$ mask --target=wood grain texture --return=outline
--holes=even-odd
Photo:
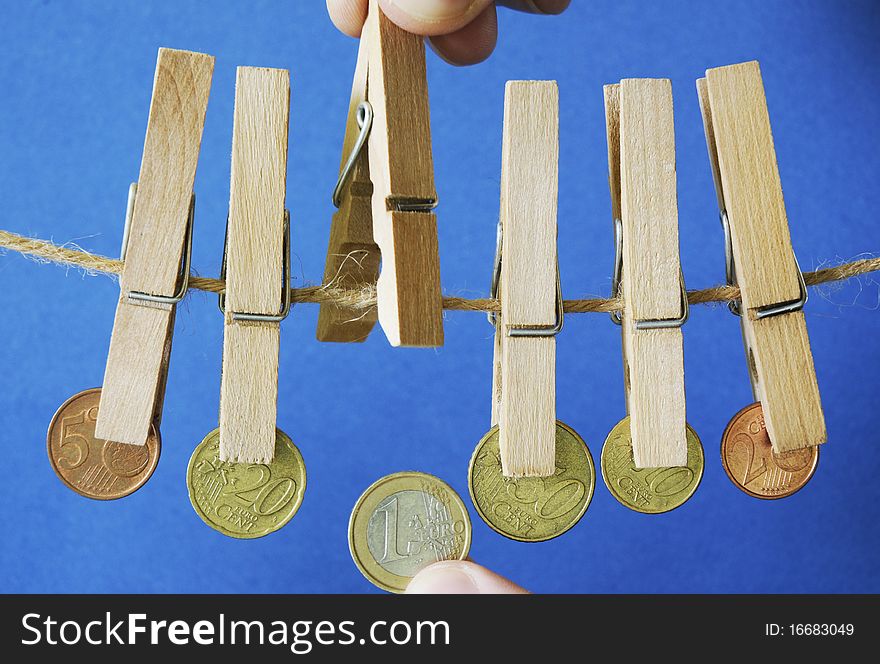
[[[131,290],[160,295],[171,295],[175,291],[184,244],[186,226],[215,58],[204,54],[160,48],[157,64],[136,199],[132,216],[127,254],[121,278],[121,293],[113,326],[96,429],[96,437],[123,443],[142,445],[146,442],[151,422],[159,417],[173,327],[173,306],[132,301],[126,295]]]
[[[682,328],[639,330],[634,326],[637,320],[672,319],[681,316],[681,296],[673,109],[671,83],[664,79],[626,79],[621,82],[616,94],[606,94],[606,110],[609,153],[612,145],[619,145],[620,202],[623,260],[621,289],[624,299],[622,327],[628,410],[630,416],[635,467],[666,467],[687,465],[683,348]],[[609,163],[611,179],[614,180],[616,166],[613,159]],[[619,124],[612,121],[619,114]]]
[[[323,283],[351,290],[375,285],[379,274],[380,252],[373,239],[371,200],[373,189],[370,177],[368,153],[365,147],[356,161],[347,184],[343,188],[339,208],[332,218]],[[375,308],[363,311],[330,303],[321,303],[317,329],[317,340],[328,342],[361,342],[367,338],[378,320]],[[368,96],[368,40],[361,39],[350,100],[340,166],[340,173],[361,131],[357,122],[357,108]]]
[[[603,94],[605,109],[608,166],[609,174],[608,180],[611,203],[612,221],[619,220],[621,216],[621,195],[620,188],[621,184],[620,163],[620,83],[603,85]],[[622,361],[625,402],[627,415],[630,411],[629,405],[630,389],[629,368],[626,355],[626,347],[623,334],[624,329],[621,324]]]
[[[233,132],[229,214],[227,238],[226,303],[220,407],[220,460],[251,463],[268,463],[274,457],[278,385],[279,323],[236,321],[233,313],[276,315],[281,307],[283,292],[284,207],[286,187],[290,87],[288,70],[238,67]]]
[[[706,79],[698,81],[697,85],[710,159],[721,209],[726,209],[730,223],[737,280],[741,288],[743,315],[741,319],[748,368],[756,399],[761,401],[768,433],[775,451],[783,452],[821,444],[827,440],[824,416],[803,311],[756,320],[754,309],[799,297],[799,288],[765,97],[758,62],[742,64],[708,70]]]
[[[368,46],[368,97],[374,112],[374,120],[368,143],[369,166],[373,187],[372,205],[373,237],[381,252],[382,267],[377,283],[378,319],[390,343],[395,346],[438,346],[443,344],[443,324],[436,217],[431,212],[396,212],[397,206],[410,201],[437,200],[434,184],[424,46],[422,39],[401,29],[384,16],[375,0],[371,0],[368,17],[361,38]]]
[[[506,86],[503,131],[501,189],[502,259],[500,289],[502,338],[501,402],[498,411],[502,470],[505,476],[549,476],[555,473],[555,382],[556,342],[554,337],[510,337],[506,332],[512,328],[554,325],[556,316],[557,274],[558,113],[558,91],[555,81],[509,81]]]
[[[699,78],[696,83],[698,98],[707,146],[707,150],[715,188],[717,199],[719,203],[719,210],[724,211],[726,207],[724,198],[724,194],[720,176],[720,168],[718,162],[718,156],[713,127],[711,109],[708,93],[708,85],[705,78]]]
[[[757,61],[707,70],[706,74],[714,135],[726,208],[731,226],[734,252],[745,308],[749,309],[796,299],[799,295],[799,286],[768,112],[760,70]]]
[[[612,220],[621,219],[621,195],[620,188],[621,184],[620,161],[620,84],[611,84],[603,86],[605,110],[607,146],[607,153],[609,173],[608,181],[611,200]]]

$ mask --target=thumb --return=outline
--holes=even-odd
[[[405,30],[419,35],[434,36],[455,32],[471,22],[488,7],[493,4],[493,0],[380,0],[380,6],[388,18]]]
[[[445,561],[430,565],[417,573],[406,589],[406,594],[528,594],[525,589],[479,565],[469,561]]]

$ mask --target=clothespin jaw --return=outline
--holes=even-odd
[[[706,78],[696,81],[710,159],[725,231],[729,282],[739,285],[742,300],[734,310],[740,313],[749,370],[755,396],[762,404],[765,423],[774,451],[780,453],[825,443],[827,435],[812,355],[802,308],[806,300],[806,287],[792,247],[762,78],[757,61],[706,70]]]
[[[239,67],[237,73],[233,136],[229,215],[222,271],[226,285],[225,294],[221,296],[221,309],[224,314],[224,336],[220,407],[220,457],[223,462],[270,463],[275,454],[280,322],[290,310],[290,235],[289,216],[285,210],[290,86],[288,70]]]
[[[142,446],[146,442],[152,423],[160,417],[173,327],[175,303],[185,295],[189,269],[193,213],[193,186],[215,58],[208,55],[162,48],[159,52],[140,174],[126,224],[123,271],[120,280],[121,292],[112,333],[95,432],[97,438]]]
[[[687,466],[687,453],[682,326],[687,319],[688,305],[680,263],[679,250],[673,112],[671,82],[666,79],[625,79],[619,84],[604,86],[608,142],[609,178],[615,226],[616,249],[613,296],[624,295],[624,307],[621,316],[611,316],[622,328],[625,386],[635,468]]]
[[[555,378],[556,346],[555,336],[562,327],[563,317],[557,254],[558,136],[558,88],[554,81],[511,81],[506,84],[502,157],[500,227],[493,294],[502,302],[501,314],[496,318],[495,369],[493,383],[493,424],[498,423],[502,471],[505,476],[552,476],[556,469],[556,382]]]
[[[379,273],[380,251],[373,239],[372,202],[373,185],[370,179],[369,162],[364,144],[372,126],[372,107],[366,103],[368,79],[367,73],[369,41],[362,39],[359,48],[344,139],[339,180],[333,196],[333,203],[338,208],[332,219],[323,283],[345,290],[358,291],[375,286]],[[331,303],[321,303],[316,334],[319,341],[338,342],[359,342],[367,339],[377,320],[376,308],[364,310]]]
[[[436,217],[432,211],[437,203],[433,169],[424,47],[422,39],[399,28],[382,13],[376,0],[371,0],[362,36],[345,146],[353,145],[355,100],[365,97],[373,119],[367,142],[368,163],[355,163],[346,189],[344,176],[338,186],[341,217],[336,220],[325,274],[332,280],[342,274],[350,277],[347,255],[364,264],[349,281],[365,285],[375,272],[377,262],[370,238],[381,252],[381,269],[377,281],[378,319],[390,343],[395,346],[438,346],[443,344],[442,309]],[[318,338],[330,340],[361,339],[373,324],[368,318],[354,332],[340,332],[337,328],[351,311],[327,308]],[[367,237],[364,224],[366,212],[362,200],[366,193],[366,177],[371,180],[372,237]]]

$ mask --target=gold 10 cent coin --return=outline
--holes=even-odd
[[[584,442],[572,428],[557,420],[556,427],[556,471],[551,477],[505,477],[502,473],[498,426],[493,427],[479,442],[472,456],[469,468],[469,487],[472,500],[477,511],[486,523],[499,534],[514,540],[526,542],[539,542],[555,538],[573,527],[585,513],[593,495],[595,483],[595,467],[589,450]]]
[[[289,437],[277,428],[274,459],[268,464],[227,462],[220,459],[220,434],[217,428],[206,436],[193,452],[187,470],[187,488],[193,508],[203,521],[216,530],[233,538],[250,539],[262,537],[281,528],[295,515],[302,502],[306,485],[306,473],[303,458]]]
[[[349,521],[349,544],[352,557],[358,568],[371,583],[387,591],[402,593],[416,573],[431,563],[447,560],[463,560],[468,556],[471,540],[471,525],[466,507],[456,492],[447,484],[434,476],[418,472],[400,472],[382,478],[370,486],[360,497],[354,507]]]
[[[131,494],[145,484],[157,466],[161,448],[160,435],[157,427],[152,425],[145,445],[132,445],[103,440],[95,437],[95,430],[99,409],[101,388],[93,388],[76,394],[63,403],[50,421],[47,437],[47,451],[52,468],[65,485],[81,495],[92,499],[105,500],[117,499]]]
[[[701,443],[696,433],[690,426],[686,424],[687,466],[636,469],[633,457],[630,420],[628,415],[616,425],[609,434],[602,450],[601,465],[603,477],[611,493],[621,504],[635,511],[651,514],[668,512],[680,506],[694,494],[701,480],[704,467],[704,456]]]
[[[819,451],[817,446],[777,454],[773,450],[765,424],[761,403],[753,403],[740,411],[732,418],[722,436],[721,449],[722,465],[729,478],[742,491],[754,497],[764,499],[776,499],[789,496],[801,489],[813,476],[818,462]]]

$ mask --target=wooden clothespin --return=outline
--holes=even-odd
[[[505,476],[553,476],[556,466],[556,337],[564,321],[557,257],[558,130],[558,90],[555,81],[511,81],[506,84],[502,151],[501,202],[493,295],[502,305],[496,324],[492,425],[498,424],[502,471]]]
[[[379,321],[390,343],[395,346],[438,346],[443,344],[442,309],[436,217],[432,211],[438,201],[434,183],[424,48],[422,39],[397,27],[380,11],[377,0],[371,0],[368,16],[362,33],[347,125],[342,168],[333,199],[339,210],[334,216],[324,279],[345,288],[358,288],[374,282],[381,253],[381,272],[376,283]],[[374,319],[358,310],[327,303],[321,307],[317,338],[326,341],[363,341],[374,324]],[[369,208],[365,198],[371,195]]]
[[[725,232],[728,282],[740,286],[741,302],[732,304],[731,310],[740,315],[749,370],[756,399],[762,403],[764,420],[774,451],[778,453],[824,444],[827,434],[803,310],[807,297],[806,286],[793,251],[761,74],[757,61],[706,70],[706,78],[696,81],[709,153]]]
[[[380,258],[379,248],[374,241],[371,202],[373,187],[370,177],[368,156],[363,149],[372,121],[372,107],[364,104],[367,96],[367,47],[362,39],[358,53],[343,147],[339,182],[333,194],[333,203],[338,209],[332,220],[323,284],[332,284],[338,288],[354,291],[375,287],[379,274]],[[319,341],[346,342],[365,341],[377,321],[376,308],[362,310],[333,303],[322,303],[319,310],[317,337]]]
[[[518,541],[537,542],[552,539],[572,528],[587,510],[595,488],[595,467],[587,445],[573,429],[556,419],[555,337],[562,328],[564,319],[557,256],[558,124],[558,88],[554,81],[510,81],[506,85],[502,150],[501,203],[491,294],[501,302],[501,314],[489,313],[489,320],[495,327],[492,402],[492,426],[477,444],[469,466],[469,488],[475,509],[487,524],[498,533]]]
[[[290,88],[289,72],[285,70],[248,67],[238,67],[233,130],[230,200],[222,273],[227,288],[220,298],[220,307],[224,315],[224,336],[220,407],[220,461],[267,463],[275,457],[280,322],[288,315],[291,304],[290,279],[290,224],[285,208]]]
[[[175,305],[185,295],[188,285],[193,215],[193,186],[215,58],[210,55],[162,48],[159,52],[141,168],[123,244],[124,266],[120,282],[120,296],[111,338],[95,433],[98,438],[142,446],[146,441],[152,424],[160,415],[173,329]]]
[[[688,302],[680,263],[679,250],[675,147],[671,82],[666,79],[625,79],[620,83],[604,87],[610,182],[616,249],[613,296],[623,295],[624,307],[621,314],[612,313],[612,320],[622,327],[625,386],[631,433],[633,458],[636,468],[687,466],[687,453],[682,326],[688,318]]]

